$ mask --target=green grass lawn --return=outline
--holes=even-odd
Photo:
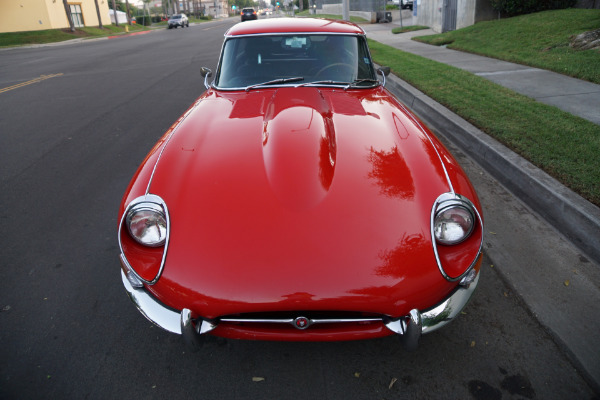
[[[446,45],[450,48],[549,70],[600,84],[600,50],[575,50],[569,46],[569,40],[574,35],[600,28],[600,10],[582,9],[569,9],[543,12],[498,20],[481,22],[466,28],[440,34],[414,38],[416,40],[435,45]]]
[[[18,32],[0,33],[0,47],[6,47],[26,45],[51,43],[80,38],[89,38],[107,36],[121,34],[126,32],[126,26],[122,24],[118,27],[115,25],[106,25],[101,29],[97,27],[91,27],[77,28],[74,33],[67,29],[46,30],[36,31]],[[134,24],[128,27],[129,32],[134,32],[143,30],[147,30],[150,28]]]
[[[393,48],[371,40],[369,44],[374,59],[378,64],[390,66],[394,74],[414,86],[536,165],[590,201],[600,206],[600,126],[555,108],[535,101],[468,72]]]
[[[420,30],[428,29],[430,27],[425,26],[413,25],[409,26],[403,27],[397,27],[392,29],[392,33],[397,34],[403,33]]]

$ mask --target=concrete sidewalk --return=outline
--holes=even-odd
[[[600,265],[600,209],[583,199],[537,168],[421,92],[394,76],[389,76],[386,87],[423,120],[446,144],[457,157],[476,187],[484,208],[485,230],[486,235],[484,249],[507,284],[518,294],[537,321],[548,331],[596,391],[600,392],[600,340],[597,333],[600,329]],[[600,124],[600,86],[549,72],[412,41],[411,36],[432,33],[432,31],[421,31],[396,35],[390,33],[395,24],[362,25],[369,38],[394,47],[467,70],[521,93],[573,113]]]
[[[400,25],[393,23],[388,24],[366,24],[361,26],[367,33],[368,37],[377,41],[417,55],[468,71],[524,95],[546,104],[552,105],[572,114],[579,116],[600,125],[600,85],[570,77],[549,71],[472,54],[426,44],[412,40],[412,37],[436,34],[431,29],[395,34],[391,33],[391,29]],[[404,22],[404,26],[410,25]]]

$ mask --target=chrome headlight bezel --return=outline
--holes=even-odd
[[[474,212],[472,206],[464,201],[456,200],[447,200],[438,205],[433,221],[434,238],[439,244],[446,245],[456,245],[468,239],[474,230],[476,221]]]
[[[431,212],[431,237],[433,249],[437,265],[443,277],[450,282],[458,281],[465,277],[474,267],[481,253],[483,245],[483,221],[479,212],[473,203],[467,198],[459,194],[452,192],[440,194],[434,203]],[[481,236],[477,253],[472,262],[465,271],[457,276],[452,276],[447,273],[441,261],[438,246],[447,247],[457,246],[466,241],[471,237],[475,230],[479,231]],[[437,239],[436,230],[436,220],[445,212],[451,211],[449,210],[458,210],[466,212],[471,218],[470,228],[465,230],[464,235],[456,240],[443,242]]]
[[[153,202],[144,201],[133,205],[129,207],[125,217],[125,223],[131,237],[139,244],[150,247],[162,247],[166,241],[167,232],[168,228],[166,215],[162,206]]]
[[[168,209],[163,199],[159,196],[151,194],[146,194],[135,199],[128,204],[122,216],[119,224],[118,237],[119,245],[121,253],[121,260],[127,271],[131,272],[140,280],[145,284],[152,285],[156,283],[160,277],[163,271],[169,245],[171,224]],[[163,216],[166,224],[166,229],[164,237],[158,242],[153,247],[137,240],[131,233],[129,226],[128,217],[141,210],[149,210]],[[128,235],[134,242],[146,247],[153,248],[161,248],[162,256],[158,270],[153,279],[144,279],[135,269],[127,258],[125,250],[124,252],[122,235]],[[127,229],[122,225],[127,224]]]

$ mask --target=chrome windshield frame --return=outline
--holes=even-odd
[[[278,36],[316,35],[337,36],[344,36],[360,38],[364,41],[367,54],[375,78],[377,78],[378,74],[372,59],[370,49],[367,42],[366,33],[329,32],[321,31],[296,31],[292,32],[275,32],[235,35],[228,35],[227,31],[224,35],[225,39],[222,44],[219,56],[219,60],[212,81],[208,87],[220,91],[240,91],[244,90],[249,86],[229,87],[216,86],[216,82],[222,71],[222,64],[225,47],[228,41],[240,38],[255,37]],[[264,88],[298,87],[301,86],[334,88],[345,88],[348,84],[343,85],[331,84],[320,84],[310,85],[310,81],[302,84],[292,84],[270,85]],[[381,85],[381,81],[379,84],[362,87],[353,86],[348,89],[372,89]]]

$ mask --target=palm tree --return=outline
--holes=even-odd
[[[132,25],[130,14],[130,11],[129,4],[128,0],[126,0],[126,10],[127,20],[129,25]]]
[[[98,19],[99,23],[99,28],[102,29],[103,27],[101,15],[99,7],[98,0],[95,0],[95,3],[97,14]]]
[[[64,5],[67,17],[70,27],[71,32],[75,32],[75,28],[72,17],[69,4],[68,4],[67,0],[63,0]]]
[[[115,0],[112,0],[113,12],[114,17],[116,26],[118,27],[119,25],[117,11],[115,4]]]

